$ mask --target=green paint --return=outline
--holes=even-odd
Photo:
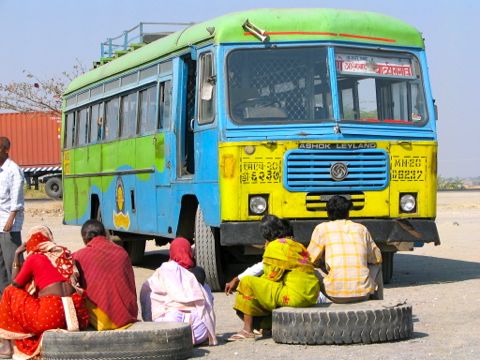
[[[70,150],[71,174],[103,173],[117,171],[121,168],[141,169],[154,168],[158,173],[165,170],[165,137],[162,132],[152,135],[77,148]],[[98,187],[103,194],[116,180],[116,176],[95,176],[78,178],[64,178],[64,217],[66,221],[73,221],[84,215],[85,211],[90,208],[90,192],[92,187]],[[138,181],[148,181],[156,173],[148,173],[135,175]]]
[[[99,67],[77,78],[70,83],[65,95],[84,87],[142,65],[152,62],[193,45],[208,41],[218,44],[231,43],[260,42],[252,36],[245,36],[242,26],[246,19],[268,32],[321,32],[337,34],[349,34],[362,37],[367,37],[391,39],[396,42],[376,41],[367,39],[328,35],[303,35],[293,34],[271,35],[270,42],[285,41],[299,41],[314,40],[356,42],[384,45],[392,45],[419,48],[425,48],[421,33],[413,27],[402,21],[385,15],[369,12],[329,9],[258,9],[230,14],[198,24],[154,42]],[[208,27],[215,28],[215,33],[211,36],[207,30]]]

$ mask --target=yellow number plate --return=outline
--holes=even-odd
[[[261,158],[257,159],[253,158],[242,158],[240,164],[240,182],[243,184],[251,184],[274,183],[280,183],[281,179],[281,158],[273,158],[269,159]]]
[[[426,181],[427,165],[427,156],[392,156],[391,161],[391,181]]]

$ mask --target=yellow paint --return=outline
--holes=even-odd
[[[233,178],[235,174],[235,159],[231,154],[227,154],[223,156],[222,157],[221,165],[222,173],[224,178]]]
[[[282,217],[301,219],[302,218],[323,218],[327,216],[325,211],[307,211],[306,192],[289,192],[283,185],[283,161],[285,152],[292,149],[298,149],[300,143],[318,143],[321,141],[289,141],[267,142],[256,142],[221,143],[219,147],[219,154],[221,161],[220,181],[221,221],[237,221],[258,220],[260,216],[249,216],[248,211],[248,197],[252,194],[269,194],[269,212]],[[378,218],[397,218],[402,217],[435,218],[436,211],[436,142],[430,141],[407,142],[389,141],[374,142],[377,149],[384,149],[389,155],[391,180],[385,189],[378,191],[367,191],[359,198],[364,199],[363,209],[351,211],[351,217]],[[414,214],[399,213],[399,193],[412,192],[417,193],[418,212]],[[255,146],[256,150],[252,155],[245,154],[244,147],[250,145]],[[230,170],[230,166],[234,166],[234,171]],[[350,144],[355,141],[344,141]],[[360,143],[366,143],[366,141],[356,141]],[[320,143],[329,143],[327,140]]]
[[[116,207],[118,212],[113,211],[113,223],[116,228],[122,228],[128,230],[130,224],[130,220],[129,215],[125,208],[125,195],[123,182],[120,176],[117,180],[116,190],[115,197]]]
[[[116,200],[117,206],[119,211],[122,212],[124,211],[124,205],[125,201],[123,185],[122,187],[119,183],[119,185],[117,185],[116,194]]]
[[[64,175],[70,175],[71,173],[71,166],[70,155],[71,151],[64,151],[63,154],[63,166],[62,168]]]
[[[122,229],[128,230],[128,229],[130,225],[130,220],[129,215],[127,212],[126,214],[119,212],[120,213],[113,212],[113,222],[115,227],[118,228],[124,228]]]

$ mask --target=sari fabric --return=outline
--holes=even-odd
[[[48,330],[53,329],[67,329],[67,321],[61,297],[52,295],[44,296],[39,298],[32,296],[26,291],[10,285],[4,291],[0,305],[0,338],[15,340],[15,351],[19,353],[19,357],[27,359],[38,354],[40,350],[40,344],[43,333]],[[86,328],[88,324],[88,312],[84,305],[84,300],[82,295],[76,293],[71,296],[73,302],[80,329]]]
[[[127,252],[120,246],[103,236],[96,236],[85,247],[75,252],[73,256],[79,266],[82,276],[82,287],[86,290],[86,295],[89,300],[90,318],[90,324],[98,330],[109,330],[121,328],[137,321],[138,310],[134,271]]]
[[[88,324],[88,313],[84,303],[84,299],[81,291],[74,294],[70,297],[63,297],[52,295],[38,297],[38,290],[33,279],[23,288],[18,288],[11,285],[7,287],[3,293],[0,303],[0,338],[14,340],[16,358],[27,359],[36,355],[40,352],[41,339],[44,331],[52,329],[67,329],[67,324],[77,324],[80,329],[86,328]],[[45,227],[37,227],[32,229],[27,237],[26,250],[26,258],[35,253],[45,254],[66,281],[67,281],[80,290],[76,276],[77,272],[68,249],[57,245],[53,241],[53,237],[49,229]],[[64,304],[71,304],[74,309],[66,309]]]
[[[217,339],[215,333],[215,327],[216,321],[213,309],[213,297],[208,287],[200,284],[192,273],[174,261],[169,261],[162,264],[147,281],[150,292],[145,292],[141,296],[142,307],[151,306],[151,316],[153,321],[158,322],[168,321],[189,322],[192,328],[192,338],[194,345],[204,341],[208,338],[210,345],[217,345]]]
[[[282,306],[299,307],[306,307],[315,305],[320,288],[318,279],[314,273],[314,269],[306,249],[303,245],[289,238],[283,238],[270,242],[267,246],[263,255],[264,273],[261,277],[249,276],[243,277],[238,285],[234,308],[242,313],[253,316],[269,316],[274,309]]]

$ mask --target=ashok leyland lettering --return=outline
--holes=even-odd
[[[326,202],[336,194],[352,200],[351,218],[366,225],[383,252],[385,280],[392,278],[393,253],[431,242],[440,244],[436,224],[436,166],[437,142],[434,106],[429,83],[423,39],[418,31],[404,22],[380,14],[329,9],[262,9],[226,15],[174,33],[115,59],[104,59],[102,65],[73,81],[65,94],[63,137],[64,197],[65,220],[66,224],[81,224],[89,218],[100,218],[112,234],[121,240],[135,263],[141,260],[147,238],[163,245],[178,235],[194,240],[198,263],[205,268],[209,285],[218,290],[223,286],[224,274],[234,264],[251,261],[262,242],[257,223],[265,213],[290,219],[300,242],[308,243],[314,226],[327,219]]]

